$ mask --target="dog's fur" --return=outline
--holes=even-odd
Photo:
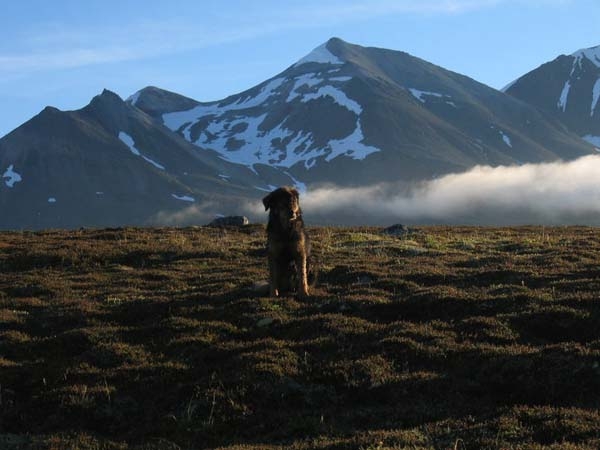
[[[299,193],[295,188],[284,186],[275,190],[262,199],[266,211],[270,209],[267,230],[268,239],[267,243],[268,261],[270,276],[270,295],[275,297],[287,291],[291,290],[294,278],[297,277],[297,294],[303,297],[309,295],[309,289],[307,277],[307,262],[310,252],[310,243],[304,228],[304,224],[299,203]]]

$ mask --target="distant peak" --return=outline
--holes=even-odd
[[[295,67],[308,63],[330,64],[335,65],[342,65],[346,63],[337,56],[331,52],[330,47],[336,44],[343,43],[342,39],[336,38],[331,38],[331,39],[317,47],[311,52],[307,55],[298,61],[294,66]]]
[[[600,46],[597,46],[579,50],[570,55],[577,58],[582,58],[584,57],[591,61],[594,64],[600,68]]]
[[[328,44],[348,44],[347,42],[342,39],[338,37],[332,37],[325,43]]]
[[[94,97],[86,108],[90,108],[94,110],[113,110],[116,108],[120,108],[124,103],[120,96],[110,90],[104,89],[101,94]]]
[[[164,92],[164,90],[155,86],[147,86],[139,90],[131,96],[128,98],[130,98],[136,95],[148,93],[160,92]]]
[[[184,96],[155,86],[146,86],[133,94],[126,99],[126,103],[139,109],[153,116],[160,116],[168,111],[179,111],[191,109],[199,104],[199,102],[190,98]]]
[[[43,114],[54,114],[62,112],[57,108],[52,106],[46,106],[42,111]]]
[[[110,99],[122,101],[121,97],[117,94],[107,89],[103,89],[102,93],[98,96],[106,99]]]
[[[119,95],[107,89],[104,89],[101,94],[97,95],[92,99],[91,104],[110,104],[117,105],[123,103],[123,101]]]
[[[158,87],[152,86],[146,86],[128,97],[125,101],[135,107],[142,96],[150,96],[163,95],[168,92]]]
[[[46,106],[36,117],[40,118],[51,119],[55,117],[59,117],[61,115],[62,111],[55,107],[51,106]]]

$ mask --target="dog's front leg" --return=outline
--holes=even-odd
[[[279,297],[279,285],[278,285],[280,277],[280,269],[275,258],[269,257],[269,262],[270,284],[270,297]]]
[[[307,259],[305,254],[302,254],[297,257],[295,262],[297,268],[299,272],[298,283],[299,283],[298,288],[298,292],[300,297],[305,297],[309,295],[308,287],[307,274]]]

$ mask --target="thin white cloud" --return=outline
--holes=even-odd
[[[78,27],[71,24],[50,24],[40,31],[25,30],[20,36],[9,37],[16,51],[0,53],[0,75],[72,68],[100,64],[140,60],[209,47],[231,42],[237,42],[282,31],[326,27],[336,24],[360,21],[397,14],[454,14],[493,7],[503,3],[519,3],[534,2],[541,5],[560,4],[571,0],[422,0],[417,2],[412,0],[378,0],[372,1],[316,2],[312,4],[294,7],[263,9],[253,3],[248,10],[225,13],[217,17],[193,20],[188,18],[143,20],[122,26],[110,25],[102,27]]]
[[[221,24],[191,24],[184,21],[165,20],[165,21],[146,21],[129,25],[125,31],[119,27],[72,29],[68,32],[54,32],[54,28],[28,36],[18,45],[22,49],[17,53],[0,53],[0,76],[38,71],[68,69],[92,65],[141,60],[210,47],[230,42],[236,42],[272,32],[282,25],[264,26],[257,24],[250,24],[239,26],[225,26]]]

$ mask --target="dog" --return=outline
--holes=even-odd
[[[283,186],[273,191],[262,199],[266,211],[270,210],[267,228],[267,249],[270,280],[270,296],[275,297],[292,289],[296,277],[297,292],[300,297],[305,297],[309,295],[307,268],[310,251],[310,243],[304,227],[304,223],[299,202],[299,193],[294,187]]]

